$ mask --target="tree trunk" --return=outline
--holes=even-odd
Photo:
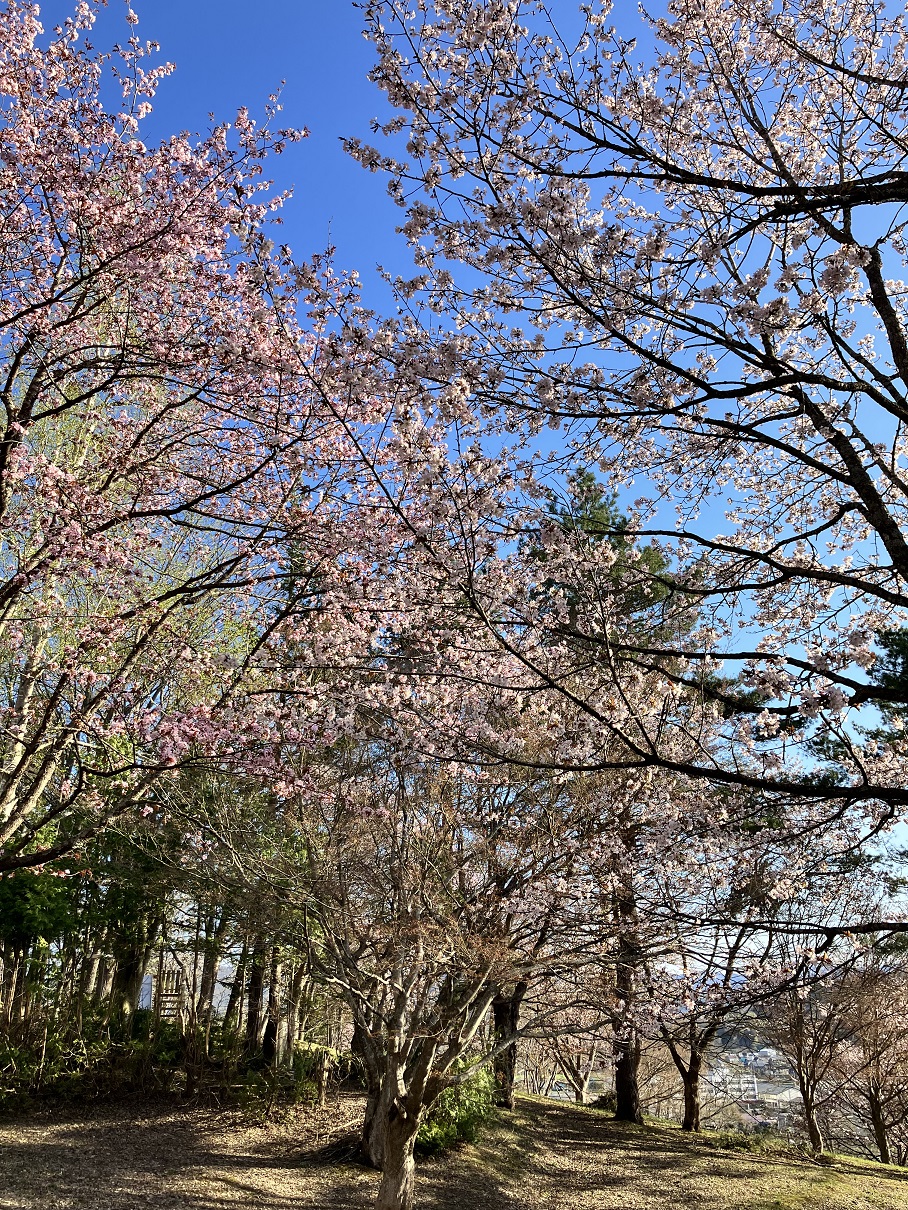
[[[629,870],[625,868],[619,872],[613,907],[615,919],[619,927],[615,968],[615,984],[620,1016],[615,1031],[614,1054],[614,1070],[616,1101],[615,1120],[643,1125],[643,1119],[638,1080],[638,1072],[641,1054],[641,1042],[631,1016],[636,991],[637,973],[642,961],[633,879]]]
[[[114,961],[106,956],[102,956],[99,963],[96,973],[93,999],[99,1002],[110,1004],[110,998],[113,986],[115,967]]]
[[[614,1072],[616,1101],[615,1120],[643,1125],[643,1116],[638,1081],[638,1073],[641,1051],[640,1039],[636,1031],[631,1027],[627,1027],[624,1038],[616,1035],[614,1049]]]
[[[90,955],[83,965],[81,981],[82,985],[81,991],[84,999],[88,999],[92,998],[98,969],[101,959],[101,955],[100,951],[95,950]]]
[[[9,1018],[11,1023],[24,1021],[26,1015],[25,1010],[27,986],[28,956],[28,950],[25,946],[18,954],[13,984]]]
[[[294,968],[289,983],[287,998],[287,1008],[282,1028],[278,1037],[278,1062],[284,1062],[290,1059],[299,1036],[301,1023],[301,1005],[306,973],[306,965],[301,963]]]
[[[519,1022],[521,1005],[528,988],[527,981],[519,981],[509,996],[499,992],[492,1001],[493,1026],[496,1045],[508,1044],[494,1056],[493,1066],[496,1094],[495,1098],[497,1106],[513,1109],[517,1058],[517,1042],[516,1038]]]
[[[881,1163],[891,1164],[892,1160],[887,1128],[880,1098],[876,1087],[871,1087],[868,1097],[873,1132]]]
[[[704,1058],[715,1037],[718,1027],[717,1020],[699,1032],[696,1021],[692,1016],[687,1029],[687,1062],[683,1057],[676,1041],[663,1023],[660,1028],[663,1039],[682,1081],[684,1104],[682,1131],[697,1132],[701,1129],[700,1080]]]
[[[360,1149],[363,1160],[376,1170],[381,1170],[383,1165],[384,1151],[384,1134],[380,1119],[379,1110],[381,1099],[380,1092],[371,1089],[367,1091],[366,1107],[361,1135]]]
[[[382,1166],[382,1176],[375,1210],[412,1210],[414,1204],[415,1176],[414,1148],[419,1119],[402,1116],[392,1104],[389,1113],[389,1117],[384,1130],[384,1158]]]
[[[220,909],[220,917],[215,911],[205,919],[205,934],[203,960],[195,1011],[204,1032],[204,1042],[205,1058],[209,1056],[214,1001],[217,984],[217,973],[222,953],[221,946],[228,922],[228,912],[226,906]]]
[[[79,989],[78,1027],[81,1032],[83,1010],[96,996],[96,988],[99,969],[107,942],[109,929],[106,927],[96,934],[90,929],[86,931],[83,947],[83,959],[80,970]]]
[[[247,985],[247,1008],[245,1042],[247,1055],[251,1057],[259,1051],[264,985],[264,967],[262,962],[261,943],[258,939],[253,949]]]
[[[351,1050],[361,1061],[366,1089],[366,1106],[361,1136],[361,1156],[371,1166],[380,1170],[383,1165],[384,1137],[384,1122],[380,1110],[382,1103],[382,1057],[374,1040],[360,1022],[354,1020]],[[388,1108],[385,1104],[385,1115]]]
[[[213,945],[210,936],[206,938],[198,995],[195,1008],[197,1017],[201,1023],[206,1024],[210,1019],[216,982],[216,976],[219,954]]]
[[[557,1065],[573,1090],[577,1104],[586,1104],[589,1084],[598,1055],[598,1045],[594,1042],[585,1056],[570,1045],[566,1046],[556,1043],[554,1047]]]
[[[113,995],[113,1012],[115,1017],[119,1017],[126,1021],[130,1019],[136,1010],[145,972],[145,947],[137,945],[129,954],[122,955],[117,964],[114,980]]]
[[[699,1132],[701,1127],[700,1112],[700,1092],[699,1088],[701,1061],[699,1055],[692,1054],[687,1072],[682,1074],[684,1097],[684,1116],[681,1130],[691,1132]]]
[[[801,1090],[804,1119],[810,1145],[814,1152],[823,1153],[825,1144],[819,1124],[815,1105],[811,1090],[802,1083]]]
[[[13,1019],[13,1006],[15,998],[15,990],[18,980],[19,970],[22,959],[20,953],[10,950],[5,952],[3,962],[3,982],[2,993],[3,1007],[2,1018],[4,1025],[9,1025]]]
[[[327,1047],[322,1047],[320,1051],[316,1074],[317,1101],[318,1107],[323,1108],[327,1102],[327,1091],[331,1064]]]
[[[120,948],[116,956],[112,997],[112,1007],[114,1018],[119,1017],[125,1024],[130,1021],[137,1008],[143,981],[161,930],[160,918],[144,922],[142,934]]]
[[[282,968],[279,958],[279,949],[275,946],[272,950],[270,965],[267,1016],[262,1046],[262,1053],[265,1063],[270,1066],[276,1065],[280,1022],[280,988],[282,977]]]
[[[48,944],[39,938],[33,947],[29,961],[26,982],[25,1017],[30,1021],[39,1003],[43,1002],[48,962]]]
[[[808,1135],[811,1146],[815,1152],[820,1153],[824,1152],[824,1141],[815,1112],[812,1108],[805,1111],[805,1117]]]
[[[223,1027],[226,1032],[239,1028],[241,1011],[241,999],[246,977],[246,971],[248,960],[248,939],[244,939],[239,959],[236,967],[224,1016]]]

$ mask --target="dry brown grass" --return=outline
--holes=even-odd
[[[349,1210],[372,1205],[377,1177],[345,1156],[343,1141],[357,1120],[361,1101],[343,1096],[325,1110],[290,1113],[281,1124],[258,1128],[240,1114],[123,1104],[73,1112],[57,1112],[0,1123],[0,1206],[5,1210],[273,1210]],[[597,1113],[549,1102],[525,1100],[513,1114],[504,1115],[480,1144],[419,1167],[419,1206],[425,1210],[671,1210],[681,1207],[718,1210],[908,1210],[908,1171],[839,1160],[834,1167],[819,1167],[805,1158],[724,1151],[665,1127],[624,1127]]]

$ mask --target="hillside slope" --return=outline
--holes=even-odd
[[[463,1207],[515,1207],[549,1210],[672,1210],[678,1207],[697,1207],[701,1210],[821,1210],[908,1209],[908,1170],[837,1158],[833,1166],[821,1166],[797,1155],[757,1154],[717,1147],[713,1139],[685,1136],[676,1128],[625,1126],[596,1111],[579,1109],[550,1102],[523,1100],[514,1115],[500,1123],[471,1154],[471,1173],[462,1180],[478,1191],[480,1170],[486,1180],[485,1200],[463,1198]],[[442,1186],[431,1179],[439,1210],[445,1203]]]
[[[257,1128],[239,1114],[149,1106],[147,1102],[47,1114],[0,1123],[0,1209],[5,1210],[253,1210],[358,1210],[370,1207],[376,1191],[377,1175],[353,1162],[337,1162],[345,1150],[332,1142],[351,1128],[361,1111],[361,1099],[344,1096],[326,1110],[292,1114],[281,1127]],[[670,1128],[620,1126],[596,1111],[527,1098],[513,1114],[504,1114],[479,1145],[419,1166],[419,1210],[679,1210],[908,1210],[908,1171],[843,1159],[826,1168],[794,1156],[771,1156],[724,1150]]]

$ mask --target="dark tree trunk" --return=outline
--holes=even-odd
[[[261,942],[257,940],[253,949],[247,984],[247,1008],[245,1040],[247,1054],[251,1057],[259,1052],[262,1016],[264,981],[264,966],[262,961]]]
[[[362,1159],[372,1167],[381,1171],[383,1160],[384,1139],[383,1124],[380,1120],[379,1110],[381,1098],[380,1092],[373,1089],[368,1089],[360,1146]]]
[[[278,948],[274,947],[271,955],[269,979],[269,992],[267,1016],[262,1046],[262,1055],[266,1065],[273,1066],[277,1057],[277,1047],[280,1022],[280,987],[282,974]]]
[[[814,1152],[822,1153],[825,1147],[825,1143],[818,1119],[814,1096],[814,1089],[803,1080],[799,1080],[800,1090],[802,1097],[802,1105],[805,1125],[810,1145]]]
[[[2,1018],[4,1025],[9,1025],[13,1019],[13,1006],[15,998],[15,991],[18,980],[22,957],[19,952],[10,949],[5,951],[3,957],[2,1013]]]
[[[615,1120],[643,1125],[643,1118],[638,1079],[641,1048],[639,1034],[631,1027],[627,1027],[623,1034],[615,1037],[614,1052],[614,1070],[616,1103]]]
[[[114,1015],[128,1021],[136,1010],[146,967],[146,948],[137,944],[128,954],[123,954],[118,960],[114,979],[113,1004]]]
[[[239,1027],[243,989],[245,984],[248,961],[248,939],[244,939],[239,959],[235,970],[224,1018],[224,1030],[229,1031]]]
[[[101,1002],[106,1002],[109,1007],[115,971],[115,965],[113,961],[104,956],[99,966],[96,979],[96,999]]]
[[[228,921],[228,913],[226,907],[220,910],[219,918],[216,912],[209,915],[205,922],[205,936],[203,961],[195,1010],[198,1019],[204,1029],[204,1040],[205,1058],[209,1053],[214,999],[217,983],[217,973],[221,956],[221,945]]]
[[[496,1054],[493,1065],[497,1106],[513,1109],[517,1058],[517,1036],[521,1006],[528,988],[527,981],[519,981],[509,995],[499,992],[492,1001],[493,1030],[496,1046],[506,1045]]]
[[[199,985],[199,990],[196,1005],[196,1013],[199,1020],[205,1024],[210,1020],[214,995],[219,954],[213,947],[208,939],[206,943]]]
[[[330,1074],[333,1066],[326,1046],[320,1049],[316,1075],[317,1105],[323,1108],[327,1102],[327,1093]]]
[[[700,1108],[700,1074],[701,1060],[699,1055],[692,1055],[687,1071],[682,1077],[684,1096],[684,1116],[681,1130],[691,1132],[699,1132],[701,1127]]]
[[[268,1066],[274,1066],[277,1054],[277,1035],[278,1023],[268,1014],[262,1038],[261,1053],[263,1062]]]
[[[686,1047],[687,1059],[683,1057],[677,1041],[665,1026],[661,1026],[662,1036],[682,1081],[684,1104],[682,1131],[699,1132],[701,1127],[700,1082],[704,1059],[715,1038],[719,1025],[719,1020],[714,1020],[698,1028],[697,1018],[691,1017],[687,1029]]]
[[[641,1054],[641,1043],[631,1015],[636,992],[637,975],[642,962],[642,952],[639,935],[636,902],[632,876],[626,867],[620,872],[614,897],[613,912],[618,928],[617,951],[615,967],[616,996],[619,1006],[619,1018],[615,1031],[614,1054],[614,1070],[616,1101],[615,1120],[644,1124],[638,1080],[638,1073]]]
[[[301,1011],[306,971],[306,964],[300,963],[293,971],[289,984],[287,998],[287,1009],[283,1026],[278,1038],[278,1061],[286,1061],[292,1056],[294,1047],[300,1034],[301,1026],[305,1018]]]
[[[805,1117],[808,1136],[812,1149],[818,1153],[824,1152],[825,1142],[817,1118],[815,1110],[812,1108],[805,1110]]]
[[[29,1014],[30,994],[30,971],[33,966],[32,947],[30,942],[20,951],[13,988],[11,1012],[11,1022],[27,1022]]]
[[[137,1009],[143,981],[161,931],[162,923],[160,917],[144,921],[140,936],[135,937],[129,944],[124,944],[116,955],[116,965],[114,973],[112,999],[113,1014],[127,1024]]]
[[[21,1022],[25,1016],[28,958],[28,947],[24,947],[16,953],[13,976],[11,982],[10,1000],[7,1015],[10,1024]]]
[[[868,1096],[872,1127],[880,1161],[885,1164],[891,1164],[892,1160],[888,1132],[880,1096],[877,1088],[872,1086]]]

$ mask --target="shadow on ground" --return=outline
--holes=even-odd
[[[237,1114],[123,1105],[102,1107],[91,1113],[59,1114],[0,1124],[0,1209],[5,1210],[247,1210],[358,1210],[373,1205],[378,1175],[352,1161],[343,1142],[362,1107],[357,1097],[342,1098],[329,1110],[299,1114],[281,1126],[259,1129]],[[481,1144],[419,1165],[419,1210],[673,1210],[688,1206],[703,1210],[864,1210],[908,1210],[908,1172],[839,1162],[834,1168],[819,1167],[805,1159],[723,1151],[668,1128],[623,1126],[596,1112],[544,1101],[523,1101],[514,1113],[503,1115]]]

